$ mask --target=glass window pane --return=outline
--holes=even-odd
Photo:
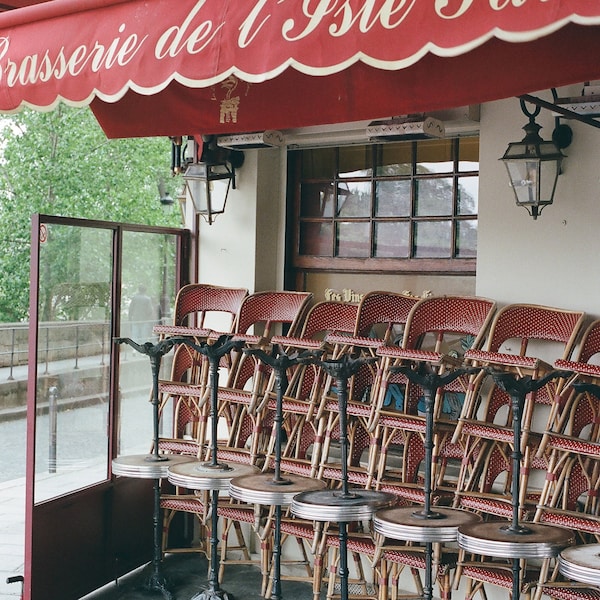
[[[337,224],[336,249],[336,256],[343,257],[369,257],[371,252],[370,235],[370,222],[364,222],[355,223],[351,222],[341,222]]]
[[[311,256],[332,256],[333,240],[333,225],[329,222],[306,222],[300,224],[300,238],[299,251],[300,255]]]
[[[174,305],[174,270],[176,246],[176,236],[143,232],[125,231],[123,235],[121,326],[120,336],[131,338],[138,343],[148,341],[156,342],[157,338],[152,329],[156,323],[171,323]],[[121,395],[119,409],[119,437],[118,455],[150,452],[153,433],[153,415],[152,404],[148,402],[152,389],[152,375],[149,357],[126,345],[122,345],[120,350],[120,386],[131,391]],[[162,357],[160,378],[168,378],[171,369],[173,352]],[[166,418],[161,424],[161,434],[167,436],[171,434],[171,422]]]
[[[459,160],[458,165],[459,171],[465,172],[466,171],[479,171],[479,138],[476,137],[459,138]]]
[[[418,216],[451,216],[453,211],[453,178],[443,178],[419,179],[416,183],[416,205],[415,214]]]
[[[453,173],[453,140],[449,139],[447,140],[432,140],[422,141],[417,144],[417,161],[416,170],[417,174],[428,173]]]
[[[333,179],[335,175],[335,148],[321,148],[317,149],[311,149],[302,151],[302,177],[305,179]]]
[[[39,329],[36,435],[35,480],[35,503],[41,502],[105,480],[108,473],[108,396],[109,388],[108,355],[110,344],[110,313],[112,269],[112,231],[92,228],[47,224],[47,239],[40,244]]]
[[[415,257],[420,258],[450,258],[452,255],[452,223],[449,221],[441,221],[437,222],[431,221],[415,223]]]
[[[410,226],[409,222],[381,222],[375,224],[375,247],[374,254],[376,257],[395,258],[409,258],[410,254],[410,240],[409,238]]]
[[[376,184],[376,198],[375,217],[403,217],[410,216],[411,206],[411,180],[389,180],[387,181],[378,181]]]
[[[321,183],[303,183],[301,186],[301,217],[333,217],[334,205],[333,184],[329,182]]]
[[[371,217],[372,189],[372,185],[370,181],[362,182],[343,182],[338,187],[338,203],[337,216],[345,218],[354,217]]]
[[[459,215],[476,215],[478,212],[478,202],[479,180],[479,176],[474,176],[470,177],[458,177],[457,200],[457,211]]]
[[[376,172],[377,176],[410,176],[412,173],[412,150],[413,144],[409,142],[383,144],[377,147],[377,167]]]
[[[372,165],[372,146],[356,145],[352,146],[339,147],[339,176],[344,178],[347,177],[367,177],[371,176],[373,172]]]
[[[472,258],[476,257],[477,243],[477,220],[462,220],[457,222],[457,257],[464,258]]]

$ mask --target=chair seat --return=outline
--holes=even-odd
[[[509,354],[505,353],[492,352],[481,350],[467,350],[464,355],[465,360],[472,360],[480,362],[508,366],[526,368],[534,370],[544,366],[545,369],[550,370],[551,366],[539,359],[534,357]]]
[[[331,333],[326,336],[325,341],[331,344],[344,345],[359,346],[363,348],[371,348],[375,349],[384,346],[384,340],[376,338],[357,336],[350,336],[341,334]]]
[[[426,423],[425,418],[418,415],[412,415],[405,413],[396,413],[388,411],[381,411],[380,416],[378,421],[378,425],[385,428],[395,428],[401,430],[421,433],[425,433]]]
[[[179,438],[159,438],[159,453],[167,453],[189,455],[196,457],[200,449],[199,444],[194,440],[190,440]]]
[[[570,582],[563,582],[565,583],[551,584],[546,584],[542,586],[543,593],[548,596],[557,600],[595,600],[600,599],[600,589],[586,588],[580,587]]]
[[[546,508],[542,514],[540,521],[541,523],[554,525],[584,533],[588,533],[596,536],[600,536],[600,517],[596,517],[592,515],[582,514],[579,516],[569,512],[556,509],[550,509]]]
[[[162,510],[166,509],[198,514],[204,514],[207,508],[206,504],[202,498],[196,495],[190,494],[181,494],[179,495],[161,495],[160,500],[160,506]]]
[[[276,344],[285,347],[291,347],[310,350],[316,350],[321,348],[322,344],[321,340],[304,338],[283,336],[273,336],[270,340],[272,344]]]
[[[493,563],[477,562],[479,563],[462,563],[462,576],[486,583],[489,583],[507,589],[511,589],[513,580],[512,573],[512,569],[510,565],[496,565]],[[528,569],[522,576],[522,592],[528,591],[538,580],[539,572]]]
[[[561,359],[555,361],[554,365],[557,369],[573,371],[582,375],[587,375],[595,377],[600,377],[600,366],[592,364],[572,361]]]
[[[442,353],[417,349],[409,349],[398,346],[386,346],[378,349],[378,355],[385,357],[410,360],[410,361],[427,362],[438,364],[442,362],[445,357]]]
[[[600,443],[564,435],[556,434],[550,434],[548,437],[548,443],[554,448],[574,453],[583,454],[593,457],[600,458]]]

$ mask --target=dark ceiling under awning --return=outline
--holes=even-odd
[[[28,106],[50,111],[60,100],[75,106],[90,105],[108,137],[241,132],[288,128],[380,118],[478,103],[600,78],[600,2],[588,0],[528,0],[524,2],[500,2],[496,0],[266,0],[89,0],[57,0],[0,14],[0,112],[10,112]]]

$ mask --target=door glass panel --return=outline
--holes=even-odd
[[[412,165],[413,161],[412,154],[413,143],[409,142],[402,142],[400,143],[390,143],[377,146],[377,168],[376,172],[377,176],[410,176],[412,173]]]
[[[299,251],[301,255],[316,256],[332,256],[333,250],[332,246],[333,226],[331,222],[306,222],[300,224],[300,238]]]
[[[373,171],[372,166],[372,147],[360,145],[358,146],[343,146],[339,148],[339,178],[354,177],[367,177],[371,176]]]
[[[301,217],[315,217],[320,218],[333,216],[335,203],[334,185],[329,182],[322,182],[318,183],[304,183],[301,188]]]
[[[158,341],[152,329],[158,323],[171,323],[175,299],[174,270],[177,239],[175,235],[125,231],[123,235],[122,281],[121,290],[121,337],[127,337],[139,344]],[[152,375],[149,357],[127,344],[121,344],[120,350],[119,380],[120,384],[119,423],[117,454],[143,454],[151,451],[153,431],[153,407],[150,401],[152,390]],[[173,352],[162,356],[160,378],[168,379],[171,367]],[[171,423],[170,415],[165,414],[161,422],[164,434],[170,433]]]
[[[462,220],[457,222],[457,256],[463,258],[476,257],[477,241],[477,220]]]
[[[108,413],[111,287],[113,231],[46,223],[40,246],[39,283],[39,321],[36,414],[35,502],[40,502],[106,480],[108,472]]]

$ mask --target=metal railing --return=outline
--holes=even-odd
[[[97,356],[100,365],[105,365],[109,358],[110,350],[110,323],[102,321],[65,321],[65,322],[40,323],[40,345],[38,353],[39,363],[44,365],[43,374],[50,374],[51,364],[60,361],[73,361],[73,369],[79,369],[81,358]],[[15,368],[28,364],[28,323],[8,323],[0,325],[0,368],[8,368],[7,381],[15,380]],[[123,335],[128,337],[134,329],[151,331],[155,321],[138,323],[124,322]]]

